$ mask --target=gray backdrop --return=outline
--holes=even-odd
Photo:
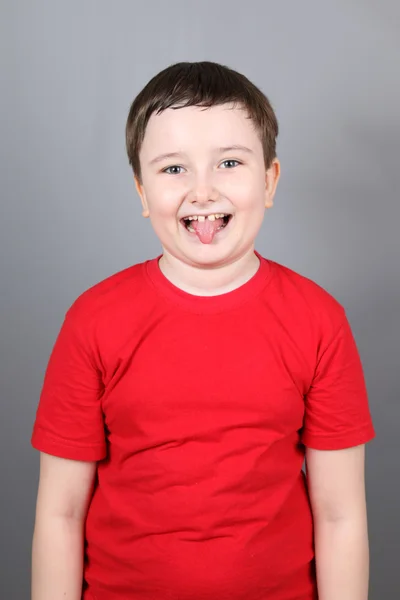
[[[346,307],[364,365],[378,439],[369,445],[367,472],[371,551],[371,600],[399,597],[399,407],[398,403],[400,282],[398,229],[399,207],[400,5],[397,0],[225,1],[219,0],[150,2],[91,0],[2,0],[0,17],[1,103],[1,217],[0,221],[1,291],[1,390],[0,597],[9,600],[29,598],[30,550],[38,474],[38,455],[30,447],[30,435],[46,364],[65,312],[80,293],[103,278],[134,263],[156,255],[161,249],[148,221],[143,220],[124,149],[124,126],[131,100],[152,75],[169,64],[183,60],[217,60],[244,72],[269,95],[282,127],[278,147],[283,172],[273,211],[269,212],[257,242],[258,251],[319,282]]]

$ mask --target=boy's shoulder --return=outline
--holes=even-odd
[[[80,294],[69,308],[66,314],[77,320],[86,322],[96,320],[100,317],[107,319],[113,319],[117,315],[147,312],[152,309],[152,300],[151,293],[152,287],[146,284],[146,265],[151,259],[134,264],[109,276],[90,287]],[[285,265],[276,261],[259,256],[269,263],[270,271],[270,281],[265,289],[266,297],[268,304],[273,306],[274,312],[286,316],[294,313],[301,319],[329,321],[333,327],[343,321],[345,314],[344,308],[336,298],[316,281]]]
[[[105,313],[114,311],[122,308],[129,304],[132,306],[146,293],[147,287],[143,285],[145,276],[146,261],[136,263],[126,268],[114,273],[84,290],[74,301],[68,309],[67,314],[73,317],[81,319],[92,318],[100,313]]]
[[[317,297],[321,297],[323,299],[329,299],[335,303],[337,301],[333,295],[325,288],[315,280],[291,268],[284,264],[268,259],[276,278],[281,285],[293,286],[297,290],[301,290],[307,294],[311,294]]]
[[[267,260],[270,264],[272,273],[272,284],[274,292],[272,296],[284,311],[292,310],[300,317],[309,317],[313,319],[318,318],[324,321],[328,320],[337,324],[341,323],[345,317],[345,309],[338,299],[329,291],[316,281],[285,265],[272,260]]]

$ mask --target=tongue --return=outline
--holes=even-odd
[[[191,221],[191,225],[195,231],[196,234],[200,240],[204,244],[210,244],[213,240],[218,228],[223,225],[223,218],[215,219],[215,221],[211,221],[206,217],[205,221],[201,221],[195,220]]]

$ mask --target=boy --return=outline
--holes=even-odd
[[[268,100],[247,78],[219,64],[204,62],[176,64],[152,79],[131,105],[126,131],[127,149],[143,209],[161,242],[163,255],[119,272],[81,294],[68,311],[48,364],[31,444],[41,452],[41,468],[33,549],[33,600],[79,600],[103,600],[367,600],[368,548],[364,482],[364,444],[374,437],[361,364],[344,309],[332,296],[308,279],[260,255],[253,247],[267,207],[271,208],[281,169],[275,151],[278,123]],[[306,458],[307,479],[301,469]]]

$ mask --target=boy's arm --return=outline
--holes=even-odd
[[[82,595],[83,557],[84,541],[84,525],[88,506],[90,501],[96,469],[96,463],[68,460],[40,453],[40,474],[32,552],[32,600],[80,600]]]
[[[369,554],[364,472],[365,456],[365,446],[360,446],[343,450],[323,451],[306,448],[306,465],[308,485],[314,520],[316,563],[319,600],[368,600]]]

